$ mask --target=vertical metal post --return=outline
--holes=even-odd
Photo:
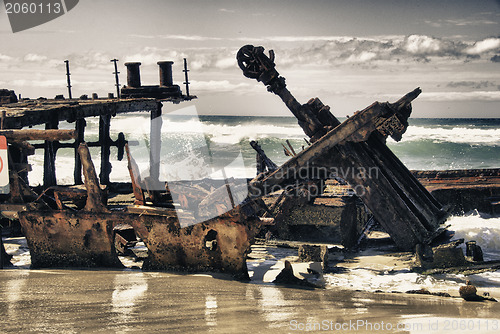
[[[151,111],[150,142],[150,175],[151,179],[155,182],[159,181],[160,168],[161,146],[162,119],[161,117],[162,113],[162,104],[158,101],[156,109]]]
[[[113,59],[109,61],[114,63],[115,72],[112,73],[115,74],[116,89],[117,93],[117,98],[120,98],[120,89],[119,78],[118,74],[121,72],[118,72],[117,65],[118,59]]]
[[[57,151],[59,142],[45,141],[44,146],[44,168],[43,183],[45,188],[56,185],[57,183],[55,166],[56,156]],[[51,116],[51,120],[45,124],[45,129],[58,129],[59,120],[58,117],[58,113],[54,112]]]
[[[82,168],[82,165],[81,158],[78,152],[78,148],[80,144],[80,143],[84,142],[84,135],[86,124],[86,122],[84,118],[80,119],[78,119],[77,118],[75,127],[77,132],[77,137],[75,141],[75,161],[74,176],[74,180],[75,184],[83,184],[82,176],[81,172]]]
[[[109,161],[110,157],[110,141],[111,143],[110,134],[110,127],[111,115],[101,115],[99,121],[99,141],[101,149],[100,156],[101,154],[101,163],[99,179],[101,184],[107,185],[111,182],[109,176],[111,172],[111,165]]]
[[[65,60],[66,67],[67,85],[69,97],[69,99],[72,99],[71,82],[70,77],[69,60]]]
[[[183,72],[185,73],[185,80],[184,84],[186,85],[186,96],[188,97],[190,96],[189,91],[189,90],[188,72],[189,72],[187,65],[187,60],[188,59],[184,58],[184,68]]]

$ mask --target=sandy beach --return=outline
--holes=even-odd
[[[307,275],[307,268],[318,268],[319,263],[297,263],[295,249],[255,245],[248,261],[249,271],[253,281],[248,283],[235,281],[223,275],[209,274],[177,274],[161,272],[142,272],[131,259],[120,258],[130,268],[123,270],[29,270],[29,254],[22,238],[4,240],[7,250],[14,253],[15,269],[5,269],[0,272],[0,308],[3,315],[0,328],[3,333],[136,333],[140,332],[239,333],[243,332],[268,333],[320,332],[369,333],[377,332],[400,333],[496,333],[500,324],[500,304],[492,302],[466,302],[458,296],[458,288],[462,283],[460,277],[449,277],[418,279],[417,274],[404,272],[408,258],[392,255],[382,249],[366,250],[334,266],[345,270],[338,273],[330,273],[318,278]],[[282,268],[285,259],[291,260],[296,276],[307,277],[313,282],[324,284],[324,288],[313,289],[279,286],[271,283]],[[407,294],[402,290],[419,287],[434,292],[449,292],[451,297]],[[492,297],[500,298],[500,290],[483,280],[477,293],[489,292]],[[340,259],[332,257],[333,262]]]

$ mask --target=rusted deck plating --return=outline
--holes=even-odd
[[[81,163],[76,151],[79,144],[84,141],[85,136],[86,118],[99,116],[99,141],[88,146],[101,146],[101,166],[100,175],[102,184],[108,184],[110,170],[109,159],[111,146],[125,145],[119,142],[120,136],[115,140],[110,139],[110,124],[112,117],[118,114],[139,111],[149,111],[152,119],[161,115],[161,102],[152,98],[141,98],[136,99],[59,100],[35,100],[21,101],[20,103],[10,104],[0,106],[2,118],[3,129],[19,129],[36,125],[45,125],[45,129],[58,129],[59,122],[66,121],[75,124],[74,143],[59,143],[59,141],[47,141],[42,145],[35,145],[36,148],[44,148],[45,153],[44,160],[44,187],[56,185],[55,172],[55,162],[57,150],[61,148],[74,148],[76,158],[74,177],[75,184],[81,184]],[[26,151],[19,150],[11,155],[15,163],[26,163]],[[152,139],[159,133],[151,133]],[[172,101],[181,101],[177,99]]]

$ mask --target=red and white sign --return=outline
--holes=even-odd
[[[0,136],[0,193],[8,193],[9,191],[9,175],[8,160],[7,145],[7,141],[5,136]]]

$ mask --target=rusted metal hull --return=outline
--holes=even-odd
[[[500,215],[500,169],[496,168],[494,169],[479,169],[436,171],[413,171],[413,173],[435,198],[448,207],[448,211],[454,214],[461,214],[476,210],[480,212],[492,215]]]
[[[97,215],[90,212],[79,212],[57,211],[49,212],[35,211],[19,213],[20,222],[30,250],[32,268],[63,267],[122,267],[114,249],[112,237],[112,231],[114,224],[118,224],[124,217],[117,214],[101,214]]]
[[[146,215],[138,216],[131,223],[139,237],[143,240],[148,249],[148,256],[143,265],[143,270],[158,270],[200,272],[206,271],[227,273],[238,279],[249,279],[246,264],[246,257],[250,250],[251,242],[259,229],[258,219],[243,218],[238,209],[233,209],[225,214],[201,223],[182,228],[175,217],[162,217]]]
[[[117,255],[113,240],[113,227],[124,223],[132,225],[138,237],[142,239],[148,249],[148,257],[145,261],[143,270],[164,270],[196,272],[206,271],[227,273],[238,279],[248,279],[246,257],[250,250],[251,241],[259,229],[258,220],[242,215],[239,206],[225,214],[204,222],[182,228],[173,209],[168,215],[133,214],[124,212],[103,213],[58,211],[47,212],[35,211],[20,213],[20,221],[29,246],[33,268],[62,267],[123,267]]]

